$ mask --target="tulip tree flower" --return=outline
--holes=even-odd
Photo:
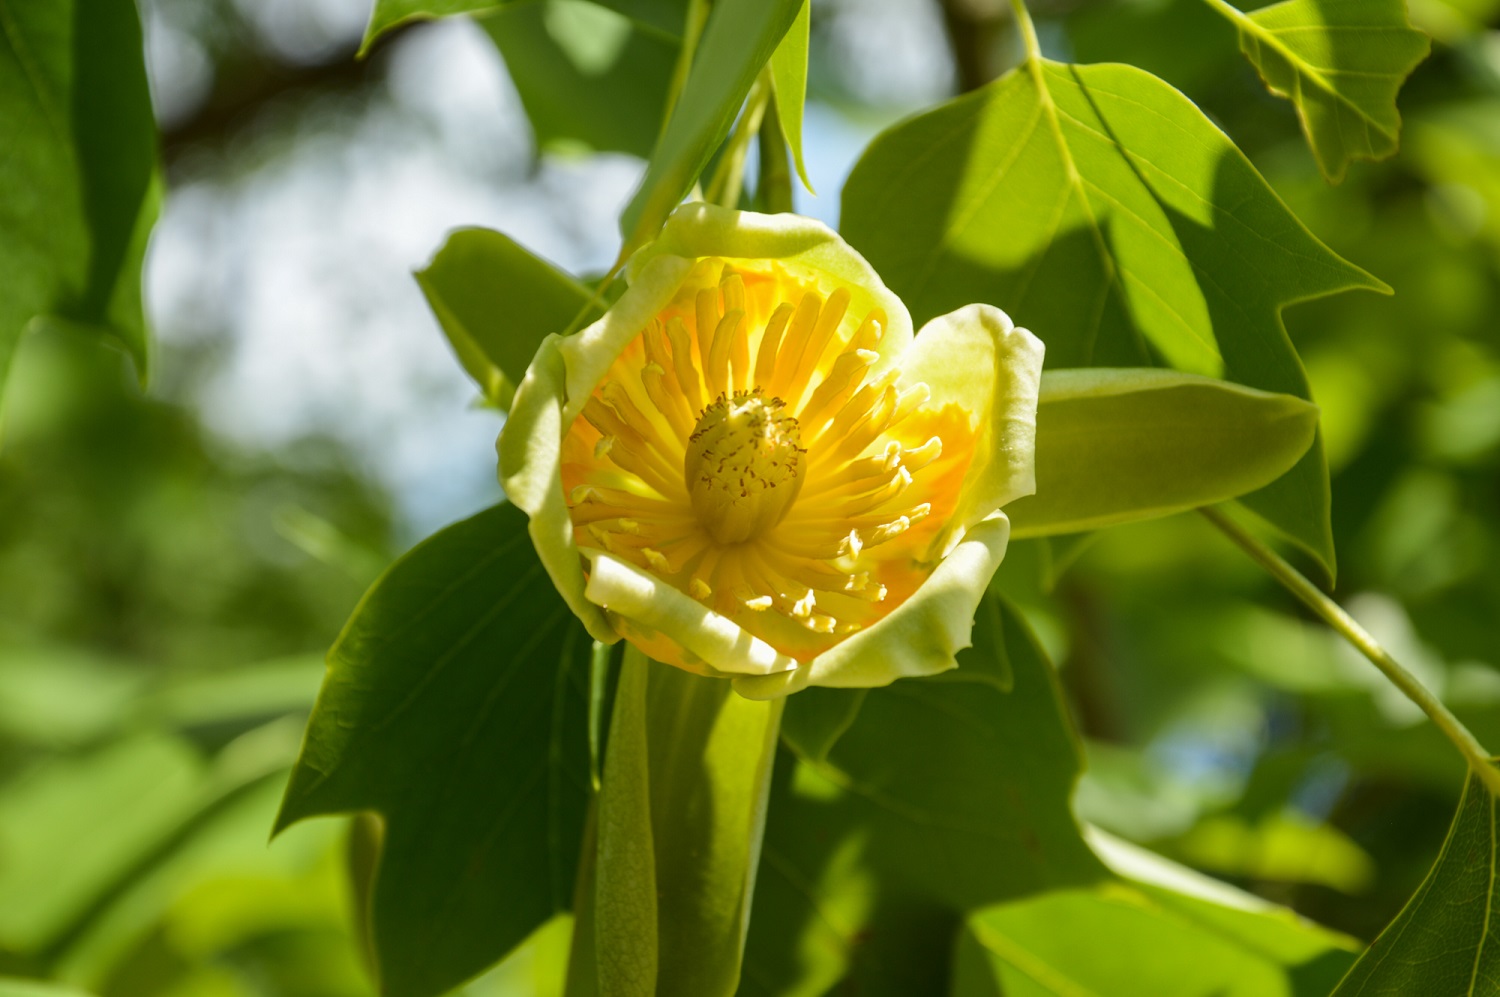
[[[576,334],[545,339],[518,388],[499,444],[501,480],[511,500],[530,516],[530,533],[553,582],[596,640],[626,639],[650,657],[704,675],[729,677],[747,698],[771,698],[808,686],[867,687],[956,667],[955,653],[968,645],[974,611],[1005,550],[1010,527],[1001,507],[1034,491],[1033,438],[1044,346],[996,308],[975,304],[933,320],[913,336],[909,312],[859,255],[826,226],[794,215],[758,215],[693,202],[675,211],[658,239],[633,255],[626,272],[629,288],[599,320]]]

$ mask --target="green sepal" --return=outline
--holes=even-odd
[[[1015,539],[1072,533],[1170,514],[1231,499],[1266,485],[1291,469],[1313,443],[1318,423],[1318,407],[1293,395],[1266,392],[1215,379],[1157,369],[1094,368],[1043,373],[1039,398],[1036,445],[1037,492],[1006,506]]]

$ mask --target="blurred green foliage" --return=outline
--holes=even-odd
[[[0,454],[0,977],[47,977],[98,995],[354,995],[374,992],[360,933],[377,833],[366,822],[316,821],[264,840],[322,673],[321,656],[394,546],[389,502],[332,443],[312,439],[279,454],[244,453],[213,437],[190,408],[142,395],[123,357],[75,330],[48,327],[25,342],[8,389]],[[1237,50],[1235,29],[1197,0],[1100,0],[1036,8],[1048,43],[1073,60],[1131,62],[1179,87],[1249,155],[1277,193],[1331,249],[1393,287],[1394,298],[1352,295],[1292,306],[1283,315],[1322,409],[1340,572],[1337,595],[1492,747],[1500,742],[1500,221],[1500,6],[1489,0],[1411,0],[1411,13],[1436,46],[1402,93],[1403,151],[1384,164],[1355,163],[1339,187],[1325,184],[1289,103],[1272,98]],[[1394,917],[1431,867],[1458,802],[1464,767],[1429,725],[1197,517],[1181,516],[1094,535],[1016,543],[997,582],[1043,636],[1084,739],[1087,770],[1075,806],[1097,825],[1368,942]],[[568,940],[562,918],[468,992],[546,994]],[[1016,913],[1000,906],[974,918],[959,973],[982,988],[986,965],[1005,976],[985,933]],[[1056,894],[1057,916],[1131,917],[1140,895]],[[593,147],[642,150],[660,123],[615,121]],[[558,117],[536,122],[538,137],[575,139],[599,122]],[[850,106],[850,88],[815,70],[809,97]],[[218,23],[212,52],[227,65],[257,67]],[[830,15],[813,4],[812,50],[827,53]],[[54,992],[0,980],[4,995]],[[674,49],[670,36],[642,31],[641,43]],[[989,58],[1009,58],[1003,25]]]

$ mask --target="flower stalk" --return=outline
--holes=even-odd
[[[1252,559],[1324,621],[1381,671],[1388,680],[1423,711],[1466,760],[1471,770],[1483,780],[1491,793],[1500,796],[1500,771],[1491,761],[1492,755],[1448,708],[1410,672],[1399,663],[1362,627],[1346,612],[1289,563],[1218,508],[1206,507],[1198,510]]]

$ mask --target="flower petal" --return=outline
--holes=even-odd
[[[974,455],[963,484],[959,503],[934,555],[941,555],[957,535],[1012,500],[1035,492],[1035,449],[1036,415],[1044,346],[1030,331],[1016,327],[1005,313],[991,306],[976,303],[932,320],[924,326],[899,362],[904,386],[924,382],[931,391],[930,406],[938,408],[951,404],[979,416],[981,424]]]
[[[627,271],[633,283],[652,261],[663,254],[688,258],[721,257],[751,261],[779,260],[797,267],[821,272],[848,288],[851,294],[850,314],[864,315],[879,308],[886,316],[885,333],[877,349],[883,359],[871,372],[875,377],[905,350],[914,339],[909,312],[899,297],[887,289],[874,269],[835,232],[816,220],[792,214],[764,214],[736,211],[699,201],[680,206],[669,219],[657,240],[635,254]]]
[[[735,690],[749,699],[768,699],[792,693],[810,685],[852,688],[885,686],[899,678],[931,675],[957,667],[956,653],[970,645],[974,615],[991,578],[1003,559],[1009,535],[1009,520],[998,511],[969,529],[963,538],[908,600],[869,628],[852,635],[793,672],[734,678]]]
[[[592,564],[586,596],[594,602],[640,626],[666,634],[717,672],[761,676],[796,669],[797,662],[667,583],[601,551],[586,550]]]
[[[558,591],[594,639],[609,643],[620,639],[603,612],[586,598],[584,574],[573,537],[574,529],[563,492],[560,471],[561,441],[569,420],[563,419],[566,371],[561,349],[562,337],[554,334],[545,338],[515,394],[510,412],[497,443],[501,483],[509,500],[529,515],[528,530],[539,556]]]

